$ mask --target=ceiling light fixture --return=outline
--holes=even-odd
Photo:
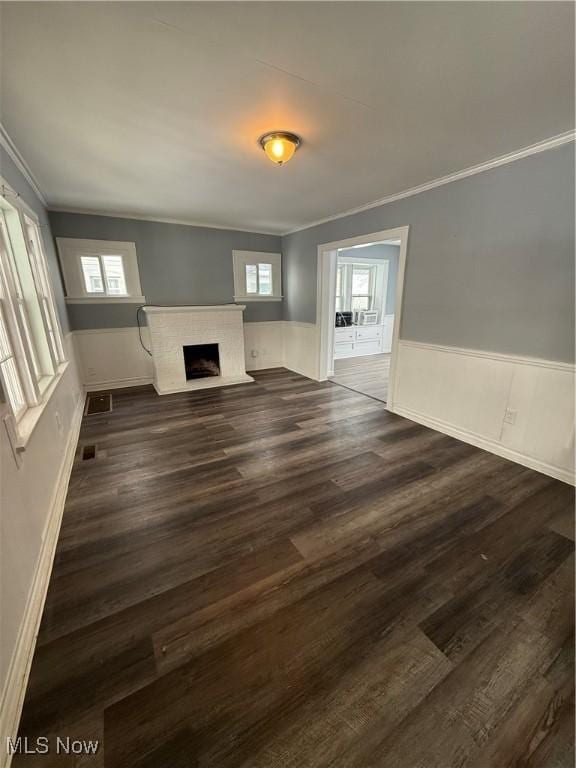
[[[295,152],[300,146],[302,142],[300,137],[293,133],[281,131],[268,132],[259,138],[259,143],[269,159],[279,165],[283,165],[293,156]]]

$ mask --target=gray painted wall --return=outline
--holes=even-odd
[[[37,214],[40,224],[52,284],[63,333],[70,331],[64,298],[63,284],[58,261],[50,228],[50,224],[46,210],[42,203],[3,147],[0,145],[0,174],[6,181],[21,197],[24,202]]]
[[[359,258],[366,260],[370,260],[375,259],[379,261],[387,261],[389,265],[388,270],[388,280],[386,296],[386,314],[395,314],[396,298],[396,283],[398,271],[399,255],[399,246],[384,244],[375,244],[361,249],[343,249],[338,252],[340,256]]]
[[[316,276],[318,244],[405,225],[410,225],[404,292],[404,305],[400,336],[404,339],[571,362],[574,358],[574,147],[572,143],[402,200],[319,225],[282,238],[284,270],[285,320],[316,322]]]
[[[65,237],[136,242],[141,285],[148,304],[219,304],[232,302],[234,290],[233,282],[232,253],[233,249],[272,252],[281,251],[281,240],[279,236],[147,221],[80,214],[49,212],[54,237]],[[136,325],[136,304],[113,305],[109,304],[68,304],[71,329],[76,330],[94,328],[125,327]],[[257,321],[281,320],[283,312],[282,302],[247,302],[244,318],[246,322]]]

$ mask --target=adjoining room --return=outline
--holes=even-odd
[[[341,249],[337,251],[335,307],[334,354],[333,374],[329,377],[336,383],[385,402],[387,397],[395,314],[395,307],[400,244],[396,242],[382,242]]]

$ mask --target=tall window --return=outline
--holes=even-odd
[[[27,405],[18,365],[16,360],[15,347],[10,336],[9,328],[7,298],[4,288],[3,281],[0,281],[0,373],[6,397],[11,406],[14,416],[18,420],[25,410]]]
[[[234,298],[245,301],[272,301],[281,299],[281,254],[244,251],[233,251],[234,294]]]
[[[250,295],[272,296],[272,265],[267,263],[259,263],[255,264],[245,264],[245,273],[246,293]]]
[[[20,422],[30,408],[42,404],[47,389],[65,359],[62,337],[49,279],[41,235],[36,218],[15,195],[0,196],[0,380],[4,394],[16,422]]]
[[[30,262],[40,305],[44,327],[48,340],[53,362],[57,365],[65,361],[65,355],[56,307],[52,292],[48,269],[44,253],[38,224],[25,214],[24,221],[28,238]]]
[[[354,311],[372,309],[374,298],[375,266],[360,266],[355,264],[352,265],[351,286],[351,310]]]
[[[376,289],[377,265],[343,263],[337,265],[336,282],[336,311],[352,311],[369,310],[374,308],[376,296]]]

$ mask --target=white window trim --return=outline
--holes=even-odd
[[[66,238],[56,238],[66,291],[66,303],[71,304],[137,303],[142,304],[146,301],[141,288],[136,247],[135,242]],[[96,295],[87,293],[85,289],[80,260],[80,256],[96,256],[100,257],[108,254],[122,256],[127,291],[125,295],[112,295],[104,293]]]
[[[343,267],[341,292],[343,306],[351,306],[354,298],[357,297],[367,296],[370,300],[370,305],[369,310],[373,309],[376,296],[376,287],[379,262],[373,261],[359,261],[352,257],[339,257],[338,260],[337,268]],[[365,268],[371,269],[369,294],[352,294],[353,282],[353,271],[354,267]],[[344,312],[350,310],[340,310]]]
[[[36,382],[31,371],[25,343],[14,312],[12,290],[8,282],[15,278],[11,275],[15,265],[8,263],[0,265],[0,271],[4,270],[4,285],[8,291],[7,304],[11,307],[6,318],[14,355],[18,362],[19,374],[25,393],[27,405],[24,411],[16,418],[4,387],[4,383],[0,379],[0,402],[5,403],[5,413],[2,419],[10,441],[16,462],[19,466],[21,460],[20,455],[24,450],[40,418],[69,364],[66,347],[54,298],[52,284],[48,267],[40,223],[37,215],[10,187],[1,176],[0,183],[3,193],[10,205],[18,213],[38,298],[41,300],[35,269],[42,269],[47,282],[47,299],[50,303],[53,332],[58,335],[58,344],[61,348],[62,358],[54,361],[54,372],[49,376],[45,376]],[[32,253],[24,215],[28,218],[36,228],[40,253]],[[50,343],[47,337],[47,343],[52,356]]]
[[[281,253],[274,253],[233,250],[234,299],[244,302],[282,301],[282,284]],[[246,265],[264,263],[272,265],[272,294],[268,295],[251,294],[247,293],[246,286],[245,269]]]
[[[115,297],[108,295],[103,295],[100,297],[91,296],[87,297],[66,297],[64,301],[68,304],[104,304],[108,303],[115,304],[129,303],[138,304],[142,304],[146,302],[146,298],[142,295],[132,296],[121,296]]]

